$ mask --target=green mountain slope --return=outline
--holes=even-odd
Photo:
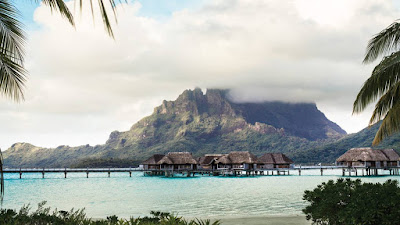
[[[336,141],[323,145],[319,146],[315,146],[300,153],[294,155],[293,158],[296,162],[307,162],[311,163],[324,162],[333,162],[341,155],[351,148],[362,147],[372,147],[371,145],[376,133],[378,130],[381,123],[377,123],[369,128],[366,128],[357,133],[348,135]],[[385,139],[382,143],[377,146],[373,146],[373,148],[392,148],[396,150],[400,150],[400,132]]]
[[[156,153],[164,153],[172,151],[189,151],[198,156],[207,153],[222,153],[238,150],[248,150],[258,155],[268,152],[283,152],[296,159],[302,160],[307,158],[307,154],[317,147],[321,148],[344,137],[346,133],[337,125],[327,119],[323,113],[318,110],[315,104],[307,103],[294,104],[278,102],[250,103],[234,103],[230,99],[226,90],[209,89],[205,94],[199,89],[185,91],[174,101],[164,101],[161,106],[156,107],[152,115],[144,118],[132,126],[129,131],[122,132],[114,131],[104,145],[91,146],[87,145],[75,147],[61,146],[54,148],[41,148],[25,143],[14,144],[11,148],[4,152],[5,165],[11,167],[54,167],[99,165],[104,162],[114,165],[121,161],[125,165],[127,161],[138,162]]]

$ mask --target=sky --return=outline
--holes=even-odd
[[[352,115],[352,104],[363,83],[369,76],[376,62],[366,65],[362,64],[365,48],[369,39],[397,19],[400,11],[400,4],[386,0],[306,0],[142,0],[119,4],[117,8],[118,24],[113,24],[115,39],[110,38],[104,31],[101,19],[96,12],[93,20],[89,7],[85,5],[82,14],[75,10],[73,0],[68,3],[75,14],[77,24],[74,28],[64,19],[46,7],[28,0],[13,0],[21,13],[27,35],[25,66],[29,72],[25,90],[25,101],[18,103],[4,97],[0,98],[0,147],[3,151],[16,142],[27,142],[44,147],[55,147],[61,145],[103,144],[113,130],[125,131],[144,116],[150,115],[163,100],[173,100],[186,89],[201,88],[222,88],[231,89],[231,94],[237,102],[283,101],[288,102],[314,102],[327,117],[351,134],[367,127],[372,110],[372,106],[362,114]]]

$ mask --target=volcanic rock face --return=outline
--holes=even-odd
[[[226,153],[230,151],[244,150],[259,154],[267,152],[283,152],[293,157],[299,151],[343,137],[346,133],[337,125],[325,117],[323,113],[318,110],[315,104],[307,103],[300,103],[294,104],[278,102],[250,103],[236,103],[229,98],[228,90],[210,89],[204,94],[201,89],[185,90],[175,101],[163,101],[161,105],[155,108],[153,114],[144,118],[133,125],[129,131],[122,132],[112,131],[105,145],[71,147],[63,146],[53,149],[40,148],[27,144],[16,144],[4,153],[5,163],[9,166],[16,167],[43,166],[47,167],[56,166],[71,166],[83,159],[93,159],[108,158],[141,160],[155,153],[165,153],[173,151],[189,151],[196,155],[207,153]]]

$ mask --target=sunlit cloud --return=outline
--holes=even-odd
[[[143,7],[139,2],[118,5],[118,24],[114,25],[115,41],[106,35],[99,16],[93,21],[91,14],[85,11],[78,17],[76,28],[71,27],[66,21],[43,6],[35,11],[34,20],[42,28],[29,33],[27,66],[30,72],[25,102],[21,104],[10,103],[2,98],[0,121],[3,125],[0,134],[4,142],[0,144],[3,149],[18,141],[26,141],[42,146],[93,144],[104,143],[112,130],[127,130],[135,122],[152,111],[163,99],[172,100],[185,89],[197,87],[206,88],[230,88],[235,101],[245,102],[256,101],[316,102],[319,109],[349,132],[356,132],[368,124],[368,113],[351,117],[352,102],[363,82],[369,75],[373,65],[366,66],[361,63],[368,39],[395,20],[399,12],[392,2],[383,0],[325,1],[209,0],[194,8],[179,9],[167,17],[152,17],[141,14]]]

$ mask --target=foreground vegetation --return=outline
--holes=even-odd
[[[38,205],[37,211],[30,212],[30,206],[23,206],[18,212],[11,209],[2,209],[0,212],[0,224],[25,225],[77,225],[75,224],[84,225],[157,225],[220,225],[219,221],[212,222],[209,220],[194,219],[196,220],[187,220],[169,213],[161,212],[151,212],[151,216],[139,218],[120,219],[116,216],[110,216],[105,219],[94,220],[86,216],[83,209],[79,210],[61,211],[56,210],[52,211],[49,207],[45,207],[45,202],[43,202]]]
[[[400,188],[397,180],[388,180],[384,183],[362,183],[360,179],[355,180],[345,179],[338,179],[336,182],[332,180],[317,186],[313,191],[305,191],[303,199],[311,203],[302,211],[306,214],[307,220],[312,220],[313,224],[346,225],[395,225],[399,224],[400,218]]]

